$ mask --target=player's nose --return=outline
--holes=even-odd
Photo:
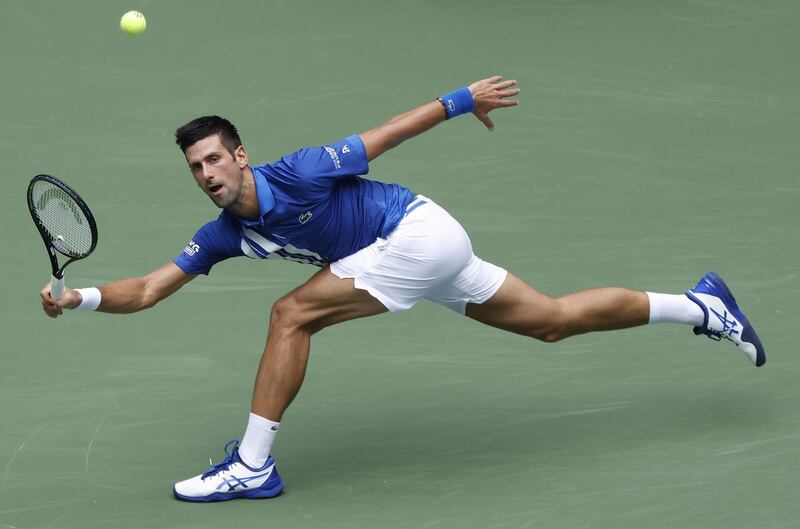
[[[200,172],[202,178],[205,184],[208,185],[214,177],[212,167],[204,163],[201,167]]]

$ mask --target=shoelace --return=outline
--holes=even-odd
[[[228,469],[231,464],[235,463],[234,459],[239,443],[238,439],[234,439],[225,444],[224,450],[227,458],[215,465],[209,460],[212,467],[201,476],[202,480],[217,474]],[[228,449],[232,446],[232,449]]]

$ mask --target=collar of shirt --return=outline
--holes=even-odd
[[[236,219],[244,226],[251,226],[263,224],[264,216],[274,208],[275,202],[273,194],[265,177],[259,171],[252,170],[259,207],[259,218],[256,220],[243,219],[235,215]]]

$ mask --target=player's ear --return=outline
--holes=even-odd
[[[248,162],[248,155],[246,149],[241,145],[236,148],[234,152],[234,157],[237,163],[242,170],[247,166]]]

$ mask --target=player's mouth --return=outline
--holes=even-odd
[[[223,187],[221,184],[215,184],[208,186],[208,190],[210,194],[215,195],[219,194]]]

